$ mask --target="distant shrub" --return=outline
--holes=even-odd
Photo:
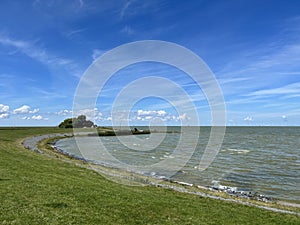
[[[81,115],[76,118],[68,118],[64,120],[64,121],[60,123],[58,127],[61,128],[78,128],[91,127],[95,127],[95,125],[92,121],[88,120],[86,120],[86,116],[85,115]]]

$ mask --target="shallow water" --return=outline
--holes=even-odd
[[[174,150],[180,141],[180,137],[183,133],[153,134],[152,138],[155,137],[159,138],[165,135],[161,143],[155,148],[151,150],[150,135],[140,135],[134,140],[124,137],[127,147],[119,141],[117,137],[77,137],[81,151],[78,148],[74,138],[62,139],[56,143],[57,147],[67,152],[106,164],[124,168],[138,172],[155,175],[170,175],[169,171],[173,169],[172,178],[183,181],[200,185],[209,186],[218,181],[220,184],[234,186],[241,190],[248,190],[280,199],[300,201],[300,127],[227,127],[225,137],[222,146],[213,162],[205,171],[198,171],[199,162],[208,142],[210,131],[210,127],[200,127],[200,135],[195,150],[191,153],[189,144],[196,140],[193,134],[197,128],[194,127],[189,129],[189,135],[185,136],[184,149]],[[180,131],[180,127],[168,127],[168,130],[175,130]],[[163,166],[153,168],[152,165],[158,165],[161,163]],[[182,169],[181,164],[185,166]]]

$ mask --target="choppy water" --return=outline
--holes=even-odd
[[[210,167],[204,171],[199,171],[197,168],[200,159],[207,144],[210,132],[210,127],[201,127],[200,130],[200,136],[197,147],[190,159],[182,169],[171,178],[200,185],[209,186],[215,181],[219,181],[223,185],[235,186],[242,190],[247,190],[263,194],[281,199],[300,201],[300,127],[227,127],[225,137],[221,149]],[[85,158],[89,158],[107,164],[113,163],[107,155],[108,154],[122,162],[129,165],[146,166],[161,162],[167,159],[172,161],[174,150],[180,140],[180,133],[168,133],[159,146],[152,150],[142,151],[129,148],[141,148],[146,147],[149,135],[141,135],[137,138],[143,142],[131,142],[127,147],[120,143],[116,137],[80,137],[80,142],[88,144],[84,154]],[[78,149],[74,138],[69,138],[60,140],[56,144],[59,148],[67,152],[80,156],[83,154]],[[104,145],[108,152],[106,153],[99,151],[99,138]],[[168,129],[180,131],[180,127],[169,127]],[[191,134],[194,129],[199,129],[194,127],[190,129]],[[182,158],[187,157],[182,154]]]

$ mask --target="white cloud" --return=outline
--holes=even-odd
[[[31,110],[30,111],[31,107],[27,105],[24,105],[20,107],[13,110],[13,114],[28,114],[26,113],[33,114],[39,112],[39,109],[38,108]]]
[[[294,83],[280,87],[276,88],[261,90],[250,93],[248,96],[258,96],[275,95],[285,95],[296,94],[300,93],[300,82],[296,83]]]
[[[94,109],[83,109],[76,112],[74,112],[75,117],[79,116],[80,115],[85,115],[87,119],[87,120],[91,120],[98,116],[99,113],[97,108],[92,108]]]
[[[97,116],[96,118],[95,116],[95,121],[112,121],[112,117],[111,116],[105,117],[101,116]]]
[[[102,114],[103,113],[99,111],[98,108],[95,108],[91,109],[85,109],[79,110],[79,111],[74,113],[75,118],[76,117],[80,115],[85,115],[87,120],[96,121],[111,121],[111,117],[106,117]],[[70,112],[72,112],[71,110]]]
[[[163,121],[174,121],[176,122],[181,120],[182,121],[189,121],[191,118],[186,114],[188,113],[183,113],[182,115],[176,116],[178,115],[173,115],[169,113],[168,113],[164,110],[144,110],[140,109],[136,112],[135,116],[132,117],[132,120],[144,121],[148,121],[154,119],[159,119]]]
[[[42,120],[44,118],[40,115],[33,115],[31,118],[34,120]]]
[[[17,52],[19,51],[23,53],[29,57],[40,62],[53,69],[59,68],[60,69],[62,68],[67,70],[70,74],[70,75],[78,77],[81,76],[82,71],[79,71],[78,67],[72,60],[65,58],[58,57],[47,52],[46,49],[41,48],[37,46],[35,42],[31,42],[27,41],[13,39],[6,36],[0,35],[0,44],[16,48]]]
[[[179,120],[186,121],[190,120],[190,116],[189,118],[186,113],[184,113],[178,117]]]
[[[135,34],[135,32],[130,26],[126,25],[127,26],[123,27],[124,28],[120,31],[123,33],[127,35],[131,35]]]
[[[7,113],[9,110],[9,106],[1,104],[0,105],[0,113]]]
[[[160,111],[157,111],[157,114],[161,116],[165,116],[167,114],[166,111],[162,110],[158,110]]]
[[[71,37],[80,33],[86,30],[87,29],[74,29],[76,30],[72,30],[68,31],[65,33],[68,38],[72,38]]]
[[[0,119],[4,119],[9,118],[10,114],[9,116],[9,107],[8,105],[0,104]]]
[[[158,14],[163,6],[163,1],[141,1],[133,0],[124,1],[124,3],[120,9],[120,17],[121,19],[125,19],[127,17],[137,16],[138,15],[150,13],[156,13]]]
[[[94,49],[92,55],[93,60],[95,60],[102,55],[105,51],[97,49]]]
[[[125,14],[127,9],[129,8],[130,4],[132,4],[132,2],[131,1],[127,1],[122,8],[120,13],[120,17],[123,18]]]
[[[65,116],[73,114],[72,113],[72,111],[70,110],[65,109],[63,110],[62,110],[58,112],[57,112],[54,114]]]
[[[44,118],[40,115],[33,115],[32,117],[26,116],[25,116],[20,119],[25,120],[32,120],[30,119],[37,120],[42,120],[42,119],[46,121],[50,120],[48,119],[50,118]]]
[[[24,114],[29,113],[30,109],[30,106],[26,105],[24,105],[19,108],[14,109],[13,112],[15,114]]]
[[[166,111],[162,110],[154,111],[156,110],[143,110],[141,109],[137,111],[137,115],[140,116],[164,116],[168,113]]]
[[[248,116],[244,118],[244,121],[253,121],[253,118],[250,116]]]
[[[31,114],[33,114],[39,112],[39,111],[38,107],[37,109],[34,109],[28,112]]]
[[[0,115],[0,119],[2,119],[9,118],[9,114],[7,113],[3,113],[1,114]]]
[[[145,110],[139,109],[135,114],[137,115],[132,117],[133,120],[137,120],[141,121],[150,120],[158,118],[164,121],[171,120],[177,120],[179,119],[175,116],[169,114],[164,110]]]
[[[287,116],[286,115],[282,115],[282,118],[284,122],[287,122]]]
[[[138,116],[148,115],[151,114],[152,111],[145,111],[140,109],[140,110],[137,111]]]
[[[28,43],[24,42],[25,41],[13,40],[12,39],[5,37],[0,37],[0,43],[4,45],[11,46],[13,46],[20,49],[23,49],[28,47]]]

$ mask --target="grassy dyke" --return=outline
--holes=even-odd
[[[72,131],[56,128],[0,128],[0,224],[265,224],[300,224],[299,216],[272,212],[253,207],[181,193],[161,188],[124,186],[107,180],[96,172],[24,149],[21,144],[21,139],[29,136],[52,133]]]

